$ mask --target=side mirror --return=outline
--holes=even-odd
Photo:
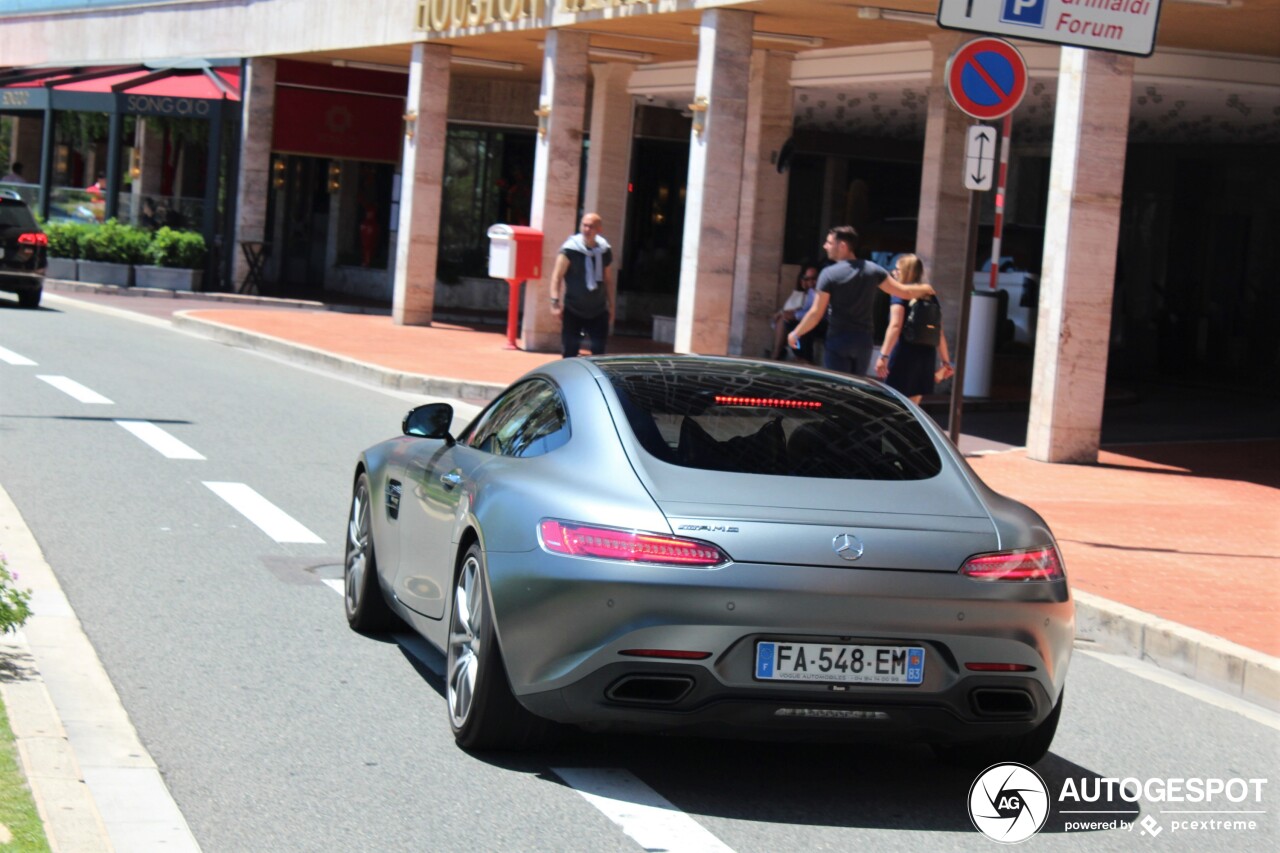
[[[449,432],[454,412],[452,406],[446,403],[432,403],[413,408],[406,415],[402,424],[402,430],[405,435],[434,439],[444,439],[450,446],[456,442]]]

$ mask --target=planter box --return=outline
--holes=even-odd
[[[106,262],[78,260],[78,281],[85,282],[130,287],[133,282],[133,266],[128,264],[121,264]]]
[[[201,282],[202,270],[160,267],[154,266],[136,266],[134,270],[136,275],[135,286],[139,287],[158,288],[173,290],[190,291],[198,290]]]
[[[77,281],[77,262],[74,258],[47,257],[46,278],[70,281]]]

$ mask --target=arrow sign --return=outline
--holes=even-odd
[[[983,125],[973,125],[968,130],[964,183],[967,189],[978,191],[989,191],[993,186],[996,133],[994,128]]]

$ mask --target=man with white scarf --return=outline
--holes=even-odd
[[[601,234],[602,219],[597,213],[586,213],[580,223],[580,232],[567,239],[560,249],[550,280],[551,314],[562,317],[562,353],[565,358],[579,355],[580,340],[584,333],[588,338],[590,354],[604,355],[608,336],[615,314],[614,290],[609,267],[612,261],[611,247]]]

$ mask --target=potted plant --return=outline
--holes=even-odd
[[[80,259],[78,263],[78,280],[127,287],[133,284],[133,264],[142,262],[148,241],[147,232],[111,219],[99,226],[89,228],[80,241]]]
[[[206,253],[205,241],[200,233],[174,230],[168,227],[161,227],[152,237],[146,252],[146,258],[152,265],[136,267],[137,286],[154,287],[176,290],[199,290]]]
[[[50,278],[71,281],[77,281],[77,260],[80,254],[79,242],[87,226],[71,222],[50,222],[43,226],[48,240],[46,277]]]

